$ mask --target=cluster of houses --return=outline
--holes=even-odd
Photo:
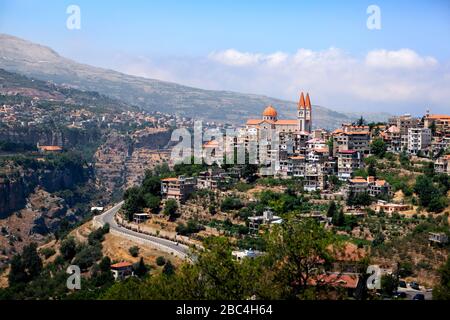
[[[398,116],[390,118],[387,124],[374,126],[349,124],[344,124],[339,128],[331,132],[321,129],[312,130],[312,107],[309,94],[305,97],[302,92],[297,108],[297,119],[289,120],[279,120],[277,110],[272,106],[268,106],[263,112],[261,119],[250,119],[240,131],[236,141],[236,145],[244,145],[247,150],[256,149],[258,164],[272,166],[273,170],[268,173],[282,177],[300,177],[304,179],[305,190],[324,190],[327,185],[326,176],[335,175],[346,182],[353,177],[354,172],[364,166],[364,157],[370,154],[372,139],[381,138],[385,143],[388,151],[395,153],[405,152],[410,155],[439,157],[435,163],[437,172],[449,173],[450,168],[448,155],[439,156],[450,150],[450,115],[432,115],[428,113],[422,118],[416,118],[409,115]],[[376,182],[371,188],[375,194],[379,186]]]
[[[198,177],[186,177],[184,176],[172,177],[161,179],[161,195],[166,199],[173,199],[180,203],[184,203],[188,198],[190,194],[197,190],[208,189],[213,190],[221,188],[222,186],[229,185],[241,177],[241,171],[237,168],[233,168],[232,170],[226,171],[220,168],[210,168],[207,170],[199,173]]]
[[[224,150],[236,150],[241,147],[250,152],[254,151],[255,163],[260,166],[260,176],[275,176],[282,179],[294,177],[302,180],[304,189],[308,191],[327,190],[331,183],[330,176],[335,176],[346,183],[344,196],[366,193],[374,197],[385,199],[393,195],[388,182],[371,176],[364,178],[357,176],[356,172],[364,167],[364,158],[371,154],[371,144],[374,139],[382,139],[388,151],[395,153],[405,152],[410,155],[421,156],[435,155],[435,168],[437,173],[450,173],[450,155],[444,155],[450,148],[450,115],[432,115],[428,113],[422,118],[416,118],[409,115],[396,116],[389,119],[388,123],[371,126],[360,124],[344,124],[339,128],[331,132],[321,129],[312,129],[313,110],[309,94],[301,93],[297,108],[297,118],[288,120],[278,119],[278,113],[273,106],[266,107],[260,119],[249,119],[232,139],[225,140]],[[239,177],[239,172],[235,173],[217,168],[202,172],[197,178],[187,177],[168,178],[161,181],[161,190],[164,197],[182,202],[196,189],[215,189]],[[222,147],[215,139],[205,143],[204,148],[213,149]]]

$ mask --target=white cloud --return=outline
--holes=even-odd
[[[227,65],[234,66],[242,66],[253,65],[258,63],[263,56],[260,54],[255,54],[244,52],[240,52],[234,49],[229,49],[224,51],[218,52],[213,52],[208,55],[210,59]]]
[[[261,94],[296,101],[300,90],[309,91],[314,103],[338,110],[357,111],[383,111],[393,113],[410,112],[419,114],[429,108],[437,112],[448,112],[450,97],[450,63],[439,63],[434,57],[422,56],[410,49],[402,49],[397,51],[373,50],[360,59],[338,48],[330,48],[320,51],[301,49],[294,53],[280,52],[269,53],[241,52],[235,49],[213,52],[206,57],[174,57],[121,60],[116,66],[122,64],[120,71],[163,80],[171,81],[207,89],[226,90]]]
[[[380,50],[375,50],[368,53],[366,57],[366,63],[368,66],[382,68],[403,68],[412,69],[436,66],[438,63],[436,59],[432,57],[422,57],[412,50],[408,49],[401,49],[396,51]]]

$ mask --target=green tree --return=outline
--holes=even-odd
[[[8,278],[9,284],[12,285],[28,282],[39,276],[43,266],[42,261],[37,251],[37,243],[31,243],[23,248],[22,254],[18,254],[13,257],[11,263],[11,269]]]
[[[383,293],[390,296],[397,290],[398,286],[398,281],[396,276],[394,275],[386,274],[381,277],[381,289]]]
[[[158,213],[160,209],[160,205],[161,201],[160,198],[150,193],[146,193],[143,198],[146,207],[150,209],[154,213]]]
[[[138,246],[133,246],[129,248],[129,252],[132,257],[137,257],[139,254],[139,250],[140,250]]]
[[[369,165],[367,170],[368,176],[371,176],[376,177],[377,175],[377,173],[375,165],[372,163],[370,164]]]
[[[170,276],[174,275],[175,271],[175,268],[169,259],[164,266],[162,271],[164,275],[169,276]]]
[[[160,195],[161,187],[161,181],[159,176],[155,175],[149,171],[146,171],[146,173],[143,181],[141,185],[141,187],[144,193],[149,193],[155,196],[159,196]]]
[[[374,138],[370,146],[371,153],[375,155],[380,158],[383,158],[387,150],[387,148],[386,144],[383,139],[379,138]]]
[[[333,225],[338,226],[343,226],[345,223],[345,217],[344,212],[342,207],[340,210],[336,210],[332,220],[333,224]]]
[[[28,275],[25,269],[25,267],[22,261],[21,255],[14,255],[12,259],[11,260],[10,267],[10,271],[8,275],[8,276],[9,285],[11,286],[22,283],[26,283],[29,279]]]
[[[446,262],[439,270],[440,279],[439,284],[433,291],[433,300],[450,300],[450,257],[449,255]]]
[[[172,199],[168,199],[165,203],[164,209],[163,213],[168,216],[172,219],[176,217],[178,209],[178,204],[176,200]]]
[[[148,273],[148,269],[144,262],[143,258],[141,256],[140,261],[133,265],[134,273],[135,275],[139,277],[143,277]]]
[[[124,194],[124,202],[123,209],[125,213],[128,220],[128,221],[132,221],[134,213],[136,213],[141,212],[145,205],[145,201],[142,194],[141,189],[138,187],[133,187],[128,189],[127,189]]]
[[[366,123],[365,118],[364,120],[363,116],[362,116],[357,120],[356,125],[360,126],[364,126]]]
[[[337,207],[335,201],[332,201],[329,206],[327,212],[327,217],[331,217],[330,218],[334,217],[337,212]]]
[[[418,194],[420,202],[420,204],[424,207],[428,207],[428,206],[433,198],[438,197],[440,196],[439,191],[433,184],[433,182],[431,178],[425,175],[421,175],[416,178],[416,182],[414,188],[414,192]]]
[[[28,273],[31,279],[39,275],[42,269],[42,261],[37,251],[37,245],[36,243],[32,243],[27,246],[24,247],[22,254],[22,258],[23,264]]]
[[[158,256],[156,260],[156,264],[159,266],[161,266],[165,265],[166,261],[166,259],[162,256]]]
[[[432,212],[438,213],[443,211],[448,205],[448,198],[444,196],[440,196],[438,197],[433,197],[430,201],[428,207],[428,209]]]
[[[280,298],[311,298],[311,293],[310,280],[316,272],[320,272],[323,268],[331,263],[333,259],[332,251],[330,251],[330,245],[337,245],[337,242],[331,232],[327,230],[313,219],[303,219],[299,221],[291,218],[286,220],[283,224],[274,226],[273,230],[268,234],[267,245],[267,257],[271,263],[269,270],[273,270],[274,282],[270,284],[275,291],[280,288]]]

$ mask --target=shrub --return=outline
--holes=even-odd
[[[52,248],[44,248],[40,250],[40,254],[42,254],[43,255],[45,259],[47,259],[54,255],[57,252]]]
[[[133,246],[129,248],[129,252],[132,257],[137,257],[139,254],[139,250],[140,250],[138,246]]]
[[[77,265],[79,266],[81,270],[85,270],[92,266],[94,263],[102,257],[101,247],[98,245],[91,246],[89,245],[82,245],[79,250],[79,251],[74,258],[73,264]]]
[[[169,261],[168,260],[164,266],[162,271],[164,275],[169,276],[173,275],[175,272],[175,268],[171,262]]]
[[[159,266],[161,266],[165,265],[166,261],[164,257],[162,256],[158,256],[156,260],[156,264]]]
[[[67,261],[71,261],[76,254],[77,252],[77,246],[75,241],[73,237],[69,237],[61,243],[60,250],[62,257]]]
[[[243,205],[240,199],[232,197],[228,197],[224,199],[221,204],[221,210],[226,212],[226,211],[242,209]]]
[[[175,217],[178,209],[178,205],[176,201],[172,199],[170,199],[166,201],[163,213],[171,218]]]
[[[199,223],[198,222],[198,221],[190,219],[188,221],[186,225],[181,223],[176,227],[176,232],[180,234],[181,235],[187,236],[205,229],[205,227]]]

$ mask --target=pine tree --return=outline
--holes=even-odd
[[[134,272],[136,276],[141,277],[145,276],[147,274],[148,270],[148,269],[145,264],[142,257],[141,257],[139,261],[134,267]]]
[[[344,212],[342,207],[340,210],[336,212],[335,216],[334,216],[332,221],[335,226],[343,226],[345,222],[345,217]]]
[[[332,201],[329,206],[328,210],[327,211],[327,217],[333,218],[335,215],[337,211],[337,207],[335,201]]]

